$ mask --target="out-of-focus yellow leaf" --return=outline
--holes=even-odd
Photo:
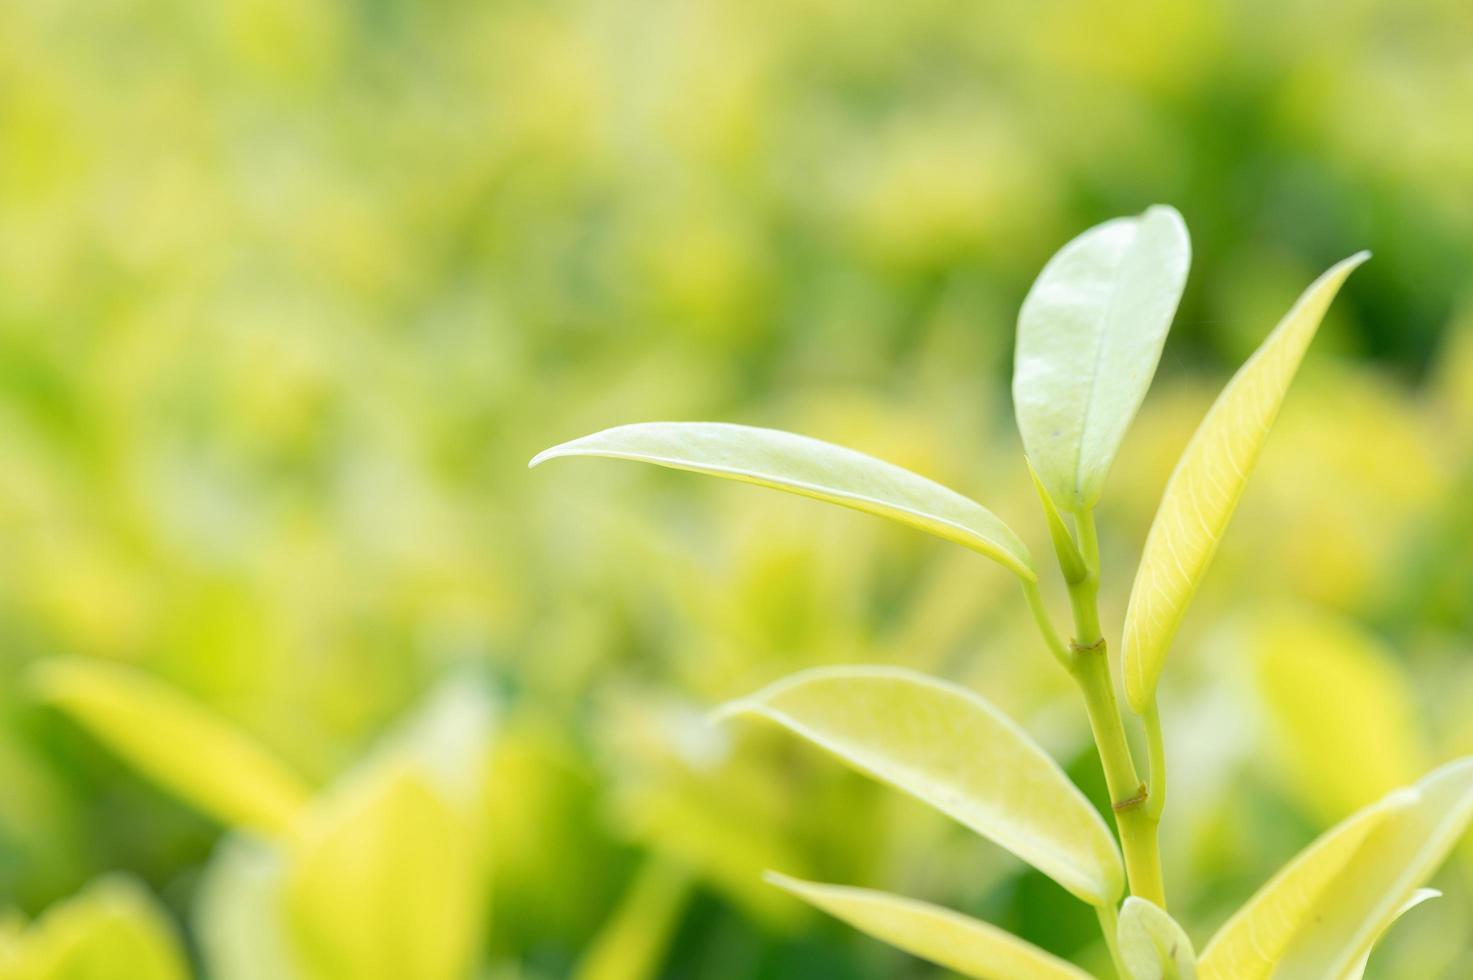
[[[978,695],[954,685],[906,670],[876,667],[839,667],[806,671],[723,707],[722,716],[751,714],[765,717],[828,750],[852,766],[922,800],[1021,857],[1088,903],[1099,905],[1117,900],[1123,888],[1123,866],[1113,838],[1095,809],[1055,763],[1022,729]]]
[[[806,882],[769,871],[766,880],[860,930],[902,950],[977,980],[1088,980],[1089,975],[1077,967],[987,923],[930,904],[874,890]]]
[[[1339,977],[1353,970],[1466,831],[1473,808],[1473,757],[1440,768],[1410,788],[1399,790],[1327,832],[1269,881],[1215,936],[1201,958],[1198,970],[1203,980],[1252,980],[1271,977]]]
[[[152,899],[143,890],[126,878],[109,877],[92,884],[82,893],[45,913],[39,920],[0,947],[0,980],[186,980],[189,974],[178,936]]]
[[[1224,389],[1197,430],[1169,480],[1148,537],[1130,597],[1124,629],[1123,668],[1127,697],[1137,713],[1150,706],[1169,645],[1220,541],[1289,386],[1326,310],[1348,275],[1369,256],[1364,251],[1337,264],[1316,280]]]
[[[1035,578],[1027,548],[999,518],[977,503],[922,476],[850,449],[782,431],[721,423],[660,423],[621,425],[540,452],[529,465],[564,456],[597,456],[640,461],[774,488],[886,517],[973,549],[997,561],[1027,581]]]
[[[1127,898],[1121,911],[1118,926],[1118,941],[1121,958],[1131,974],[1130,980],[1195,980],[1197,974],[1194,947],[1182,927],[1164,910],[1147,900],[1132,896]]]
[[[1255,663],[1257,686],[1268,709],[1273,728],[1272,749],[1283,768],[1285,786],[1302,807],[1328,824],[1412,781],[1428,769],[1427,752],[1419,736],[1414,696],[1399,668],[1374,639],[1347,622],[1328,615],[1284,610],[1255,617],[1233,636]]]
[[[1089,230],[1070,241],[1047,263],[1024,301],[1019,316],[1013,390],[1017,419],[1027,453],[1043,484],[1059,505],[1076,512],[1094,507],[1126,431],[1150,385],[1187,276],[1191,247],[1183,219],[1172,207],[1156,205],[1140,216],[1114,219]]]
[[[405,762],[375,767],[350,780],[307,816],[288,848],[288,867],[282,893],[289,931],[305,976],[317,980],[459,980],[469,974],[478,948],[482,902],[482,866],[468,822],[416,766]]]
[[[641,869],[616,912],[602,930],[578,966],[574,980],[645,980],[656,975],[669,938],[690,890],[691,878],[685,870],[652,858]]]
[[[1417,890],[1397,911],[1392,920],[1388,921],[1372,940],[1372,945],[1353,968],[1345,974],[1343,980],[1363,980],[1364,974],[1375,946],[1397,921],[1409,911],[1427,901],[1441,896],[1441,892],[1435,889],[1423,888]]]
[[[270,835],[281,835],[298,815],[310,793],[305,785],[254,740],[194,702],[136,670],[99,661],[70,659],[41,662],[32,675],[40,695],[72,716],[118,755],[183,799],[226,824]]]

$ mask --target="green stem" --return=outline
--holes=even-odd
[[[1147,787],[1138,775],[1122,721],[1110,669],[1106,643],[1100,627],[1097,601],[1099,574],[1098,542],[1092,512],[1086,511],[1077,516],[1077,530],[1088,571],[1086,578],[1069,586],[1071,604],[1075,619],[1076,637],[1071,646],[1071,672],[1081,688],[1100,757],[1121,842],[1131,893],[1166,908],[1157,831],[1158,822],[1149,804]]]
[[[1119,949],[1118,940],[1118,911],[1113,903],[1095,906],[1101,929],[1115,969],[1121,980],[1128,980],[1129,976]]]
[[[1023,581],[1023,589],[1030,609],[1041,634],[1054,657],[1067,671],[1071,670],[1071,660],[1069,652],[1053,625],[1045,606],[1035,579]]]

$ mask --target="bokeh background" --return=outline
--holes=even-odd
[[[964,551],[866,517],[783,496],[600,460],[524,468],[543,447],[612,424],[653,419],[716,419],[796,429],[907,465],[980,499],[1047,553],[1007,395],[1014,314],[1033,276],[1056,247],[1090,224],[1164,201],[1191,227],[1196,260],[1157,382],[1110,481],[1103,507],[1106,629],[1118,629],[1133,565],[1170,466],[1216,390],[1317,272],[1361,247],[1376,253],[1336,302],[1178,645],[1161,698],[1175,767],[1165,843],[1173,907],[1201,944],[1238,903],[1322,828],[1436,763],[1473,750],[1473,9],[1463,0],[1134,3],[808,0],[230,0],[0,2],[0,895],[12,929],[111,873],[140,882],[200,976],[239,978],[196,913],[223,831],[33,695],[37,664],[72,656],[130,665],[245,729],[315,787],[331,786],[449,677],[470,678],[495,708],[484,753],[490,899],[471,916],[477,975],[512,980],[934,977],[941,973],[806,911],[759,881],[763,868],[898,891],[979,914],[1081,963],[1105,969],[1090,910],[988,844],[774,732],[708,726],[709,708],[806,665],[902,663],[976,686],[1042,740],[1098,800],[1102,783],[1077,697],[1033,635],[1008,574]],[[1373,976],[1429,979],[1473,974],[1473,860],[1456,860],[1438,880],[1448,895],[1408,917],[1373,963]],[[441,896],[404,895],[402,914],[440,908]]]

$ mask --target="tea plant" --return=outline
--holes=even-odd
[[[561,456],[600,456],[642,461],[779,489],[894,519],[977,551],[1016,575],[1046,648],[1078,685],[1102,765],[1118,838],[1061,769],[1022,729],[976,693],[911,671],[851,666],[806,671],[720,709],[720,717],[761,716],[824,748],[851,766],[920,799],[1026,861],[1095,909],[1117,974],[1133,979],[1359,978],[1376,941],[1404,911],[1433,894],[1421,889],[1473,818],[1473,758],[1456,761],[1367,807],[1327,832],[1269,881],[1215,935],[1200,955],[1168,911],[1157,838],[1167,796],[1166,756],[1155,692],[1174,636],[1222,537],[1294,375],[1332,299],[1366,252],[1341,261],[1313,282],[1211,406],[1173,472],[1150,530],[1125,615],[1120,657],[1126,702],[1145,730],[1145,760],[1138,760],[1127,735],[1098,611],[1099,551],[1094,511],[1123,437],[1146,394],[1187,276],[1191,252],[1186,228],[1176,210],[1157,205],[1138,217],[1114,219],[1073,239],[1046,265],[1020,309],[1013,389],[1018,423],[1074,621],[1067,641],[1050,619],[1035,562],[1018,536],[987,508],[920,475],[849,449],[781,431],[718,423],[655,423],[620,426],[554,447],[533,458],[531,466]],[[773,884],[886,942],[968,976],[1009,980],[1088,976],[1067,961],[981,921],[897,895],[768,875]]]

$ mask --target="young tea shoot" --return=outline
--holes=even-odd
[[[545,450],[530,465],[563,456],[602,456],[641,461],[774,488],[883,516],[972,549],[1016,575],[1045,646],[1078,686],[1108,787],[1115,833],[1058,766],[1022,729],[976,692],[906,670],[874,667],[823,668],[800,673],[721,708],[719,718],[761,717],[820,747],[851,767],[921,800],[1025,861],[1095,909],[1116,974],[1129,979],[1359,978],[1375,943],[1402,913],[1434,894],[1423,887],[1473,819],[1473,757],[1452,763],[1352,815],[1318,839],[1258,891],[1200,952],[1169,911],[1157,838],[1166,800],[1166,751],[1155,696],[1169,648],[1223,535],[1302,359],[1338,290],[1367,254],[1347,257],[1313,282],[1221,393],[1197,429],[1169,481],[1146,541],[1119,644],[1126,705],[1145,731],[1145,759],[1132,750],[1098,610],[1100,563],[1094,512],[1125,434],[1146,395],[1185,284],[1191,259],[1187,227],[1174,208],[1155,205],[1139,216],[1114,219],[1079,235],[1048,261],[1020,308],[1013,387],[1017,421],[1073,617],[1068,631],[1057,629],[1044,602],[1038,568],[1019,537],[988,508],[929,479],[862,453],[790,433],[728,424],[663,422],[620,426]],[[966,976],[995,980],[1085,977],[1082,969],[994,926],[911,898],[769,874],[770,883],[886,942]]]

